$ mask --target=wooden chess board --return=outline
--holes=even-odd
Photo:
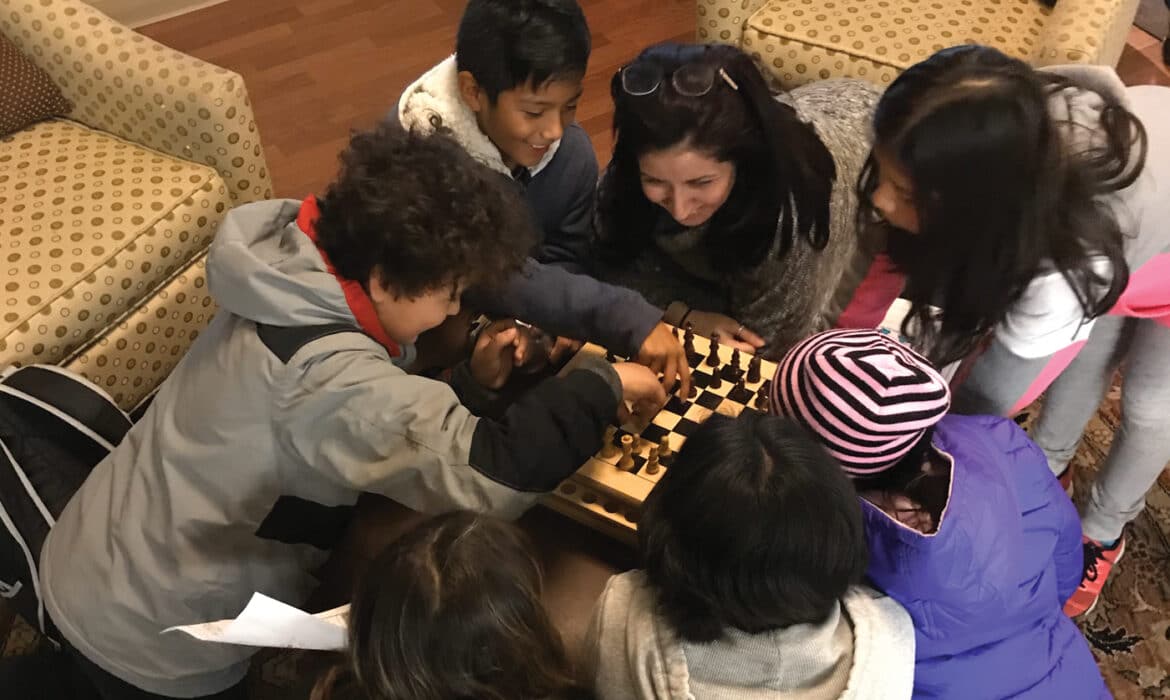
[[[698,426],[715,413],[736,417],[746,411],[766,410],[756,402],[762,387],[766,395],[776,369],[776,364],[762,359],[759,380],[746,381],[751,355],[742,352],[738,368],[731,367],[733,349],[718,345],[718,366],[710,366],[711,341],[696,335],[693,342],[695,351],[689,359],[696,392],[687,400],[673,395],[665,406],[647,422],[611,426],[606,435],[607,445],[545,499],[546,505],[592,528],[631,543],[636,540],[636,526],[644,500],[670,466],[672,458],[662,460],[657,469],[650,465],[651,455],[665,439],[671,453],[676,453]],[[578,359],[586,355],[606,356],[606,349],[587,343],[563,371],[571,371]],[[622,456],[621,439],[631,435],[633,464],[624,470],[618,466]],[[736,383],[741,377],[745,380],[742,388],[737,388]],[[718,371],[719,382],[713,378]]]

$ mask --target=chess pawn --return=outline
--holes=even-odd
[[[765,388],[761,387],[760,391],[757,393],[755,401],[755,406],[764,413],[770,412],[770,398],[769,393]]]
[[[718,332],[714,332],[711,336],[710,354],[707,358],[706,363],[708,366],[715,367],[719,366],[720,362],[718,351],[719,347],[719,336]]]
[[[717,371],[712,373],[712,377],[708,385],[712,389],[719,389],[722,384],[722,380],[720,374],[721,373]]]
[[[658,473],[660,467],[659,463],[660,457],[660,451],[659,446],[655,445],[650,448],[648,460],[645,466],[646,473],[652,475]]]
[[[740,368],[740,353],[738,348],[733,348],[730,360],[730,365],[734,371],[738,371]]]
[[[668,437],[664,436],[660,441],[658,445],[658,450],[659,460],[664,464],[669,462],[673,456],[673,452],[670,447]]]
[[[759,355],[753,355],[749,361],[747,373],[747,381],[751,383],[759,381],[761,377],[761,359]]]
[[[619,453],[618,447],[614,444],[614,440],[616,429],[614,426],[608,426],[605,431],[601,453],[601,456],[605,458],[613,458]]]
[[[620,439],[622,456],[617,465],[618,469],[625,471],[630,471],[634,468],[635,464],[632,453],[633,449],[633,438],[630,434],[625,434]]]

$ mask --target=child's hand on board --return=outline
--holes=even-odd
[[[691,375],[685,352],[680,342],[665,323],[659,322],[643,342],[636,358],[637,362],[662,375],[661,387],[673,386],[678,381],[678,395],[687,397],[691,383]]]
[[[520,332],[511,319],[491,322],[478,336],[469,363],[469,369],[476,382],[487,388],[495,390],[501,388],[507,381],[523,354],[520,344]]]

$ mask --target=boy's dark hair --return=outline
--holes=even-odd
[[[1076,292],[1086,317],[1096,317],[1110,310],[1128,283],[1128,268],[1124,255],[1124,233],[1109,205],[1108,195],[1131,185],[1143,169],[1147,144],[1143,124],[1109,94],[1098,94],[1103,104],[1097,129],[1058,121],[1049,114],[1050,101],[1073,83],[1060,76],[1041,72],[988,46],[962,46],[945,49],[903,72],[883,94],[874,115],[875,146],[896,160],[912,179],[920,230],[913,235],[882,222],[871,202],[879,177],[872,153],[858,181],[859,226],[880,228],[888,237],[890,258],[907,276],[905,295],[913,304],[902,329],[920,342],[935,365],[942,366],[967,355],[1005,316],[1037,275],[1055,268]],[[1103,276],[1092,269],[1097,255],[1108,259],[1113,271]],[[1068,143],[1070,137],[1091,142],[1090,148]],[[942,308],[941,325],[935,320],[932,305]]]
[[[385,121],[371,131],[355,132],[340,157],[340,174],[317,201],[321,212],[315,224],[319,244],[340,276],[366,285],[375,266],[381,269],[383,280],[391,291],[408,298],[449,285],[492,286],[520,268],[535,238],[527,207],[506,180],[473,160],[458,144],[441,135],[425,136],[407,132],[397,125]]]
[[[868,558],[860,508],[853,486],[833,458],[798,425],[780,417],[752,414],[733,419],[715,414],[692,435],[647,500],[638,531],[643,567],[656,592],[660,612],[682,638],[696,643],[720,640],[728,626],[752,634],[825,620],[850,586],[860,583]]]
[[[500,93],[527,84],[538,87],[554,80],[577,81],[584,76],[591,49],[591,36],[583,13],[576,0],[470,0],[460,21],[456,41],[456,63],[458,71],[469,71],[494,104]]]
[[[733,46],[666,43],[646,48],[633,62],[657,67],[664,77],[656,90],[643,96],[626,93],[619,70],[610,83],[615,107],[613,157],[606,170],[599,198],[600,231],[606,238],[598,248],[617,265],[633,260],[651,242],[663,210],[644,196],[638,157],[684,144],[719,161],[736,165],[735,183],[727,199],[706,225],[708,233],[702,238],[705,251],[716,270],[729,273],[754,267],[764,260],[779,238],[779,252],[784,255],[799,238],[819,251],[829,241],[829,204],[837,169],[831,155],[811,125],[801,120],[792,108],[775,100],[757,65],[743,51]],[[698,98],[677,93],[670,78],[680,67],[705,63],[715,75],[711,90]],[[732,88],[716,71],[723,70],[736,86]]]
[[[347,690],[331,676],[316,697],[373,700],[450,700],[578,697],[562,642],[541,601],[542,573],[526,535],[509,522],[468,512],[455,512],[428,519],[393,543],[373,561],[358,582],[349,614],[349,674],[352,680]]]

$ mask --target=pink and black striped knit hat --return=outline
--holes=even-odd
[[[923,356],[876,330],[833,330],[814,335],[790,350],[780,363],[772,384],[772,409],[799,421],[815,434],[851,476],[872,476],[896,464],[947,411],[951,402],[948,384]]]

